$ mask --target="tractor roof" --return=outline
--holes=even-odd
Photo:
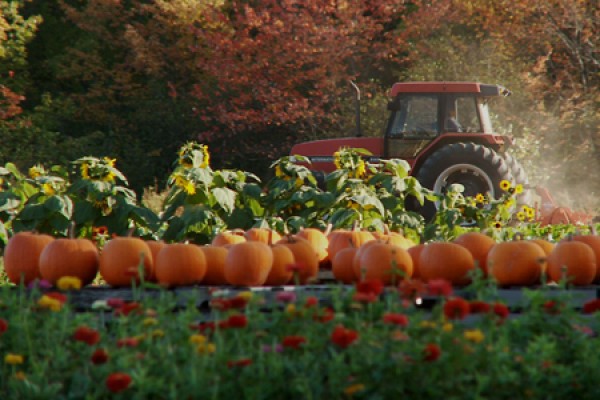
[[[392,87],[391,94],[393,98],[400,93],[472,93],[481,96],[507,96],[511,93],[509,90],[500,85],[489,84],[485,84],[474,82],[443,82],[403,82],[395,83]]]

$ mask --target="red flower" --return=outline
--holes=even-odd
[[[427,344],[424,350],[424,357],[425,361],[433,361],[437,360],[440,356],[441,355],[441,351],[440,347],[436,344],[430,343],[431,344]]]
[[[458,319],[462,320],[468,315],[470,311],[470,307],[469,302],[462,298],[456,297],[457,298],[450,299],[445,303],[443,308],[444,314],[448,319]]]
[[[405,314],[397,313],[385,313],[383,316],[383,321],[384,323],[397,325],[404,327],[408,326],[409,321],[407,316]]]
[[[125,301],[123,299],[117,298],[110,298],[106,300],[108,306],[114,309],[117,309],[122,307],[125,305]]]
[[[248,320],[246,316],[242,314],[240,314],[230,315],[227,321],[227,327],[234,328],[243,328],[247,326],[248,324]]]
[[[230,309],[231,308],[231,304],[229,300],[227,299],[215,298],[217,299],[212,299],[210,302],[210,307],[213,309],[221,311],[226,311]]]
[[[57,292],[48,292],[44,294],[46,296],[59,301],[62,305],[63,304],[67,301],[67,296],[64,294]]]
[[[211,333],[215,330],[216,326],[215,322],[213,321],[209,321],[207,322],[203,322],[195,324],[190,325],[190,328],[193,329],[197,330],[201,332],[207,332]]]
[[[379,298],[379,296],[373,293],[360,293],[358,292],[353,295],[353,300],[358,302],[365,303],[371,303],[376,302]]]
[[[306,343],[306,338],[302,336],[294,335],[290,336],[285,336],[282,341],[282,346],[294,349],[299,349],[303,343]]]
[[[562,308],[560,303],[554,300],[548,300],[544,303],[543,307],[545,312],[552,315],[560,314]]]
[[[248,303],[249,302],[248,298],[246,298],[242,296],[236,296],[229,299],[230,305],[231,308],[238,309],[244,309]]]
[[[421,280],[411,279],[406,279],[401,281],[398,288],[401,299],[405,299],[414,300],[415,298],[422,297],[423,294],[426,293],[426,289],[425,285]]]
[[[583,313],[587,314],[591,314],[599,310],[600,310],[600,299],[594,299],[587,302],[583,305],[583,310],[582,308]]]
[[[0,318],[0,335],[1,335],[7,331],[9,326],[8,321],[2,318]]]
[[[105,349],[100,348],[95,350],[91,357],[91,362],[96,365],[103,364],[107,362],[109,358],[109,356]]]
[[[356,292],[363,294],[372,294],[378,296],[383,292],[384,286],[383,281],[376,279],[366,280],[361,281],[356,284]]]
[[[128,374],[120,372],[116,372],[109,375],[106,380],[106,385],[109,390],[114,393],[122,392],[130,386],[132,379]]]
[[[310,296],[306,298],[305,305],[306,308],[310,308],[315,306],[319,304],[319,301],[317,297],[313,296]]]
[[[325,323],[330,321],[334,319],[335,314],[333,309],[329,307],[327,307],[317,312],[313,315],[313,320],[318,322]]]
[[[74,340],[84,342],[91,346],[97,344],[100,340],[100,336],[99,332],[87,326],[79,326],[76,330],[73,336]]]
[[[435,279],[429,281],[427,285],[428,287],[428,294],[434,296],[438,296],[447,297],[452,295],[453,291],[451,283],[445,280],[441,279]]]
[[[357,331],[345,328],[343,325],[337,325],[334,329],[331,335],[331,341],[335,344],[342,348],[346,348],[356,341],[359,336]]]
[[[483,301],[478,300],[474,300],[470,302],[470,312],[473,314],[484,313],[489,313],[491,308],[489,304]]]
[[[248,366],[252,364],[252,360],[248,358],[242,358],[244,359],[232,360],[231,360],[227,362],[227,366],[230,368],[237,367],[244,367]]]
[[[128,338],[123,338],[118,340],[117,343],[117,347],[121,348],[122,347],[137,347],[139,343],[139,339],[132,337],[126,337]]]
[[[505,304],[499,303],[495,303],[492,308],[493,313],[499,317],[503,320],[509,316],[510,312],[508,308]]]

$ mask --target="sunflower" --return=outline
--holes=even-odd
[[[515,190],[514,193],[518,195],[519,194],[523,193],[523,186],[522,184],[518,184],[515,186]]]
[[[495,221],[492,225],[493,228],[497,229],[501,229],[503,226],[503,224],[499,221]]]
[[[531,207],[525,206],[524,205],[523,210],[529,220],[531,220],[535,218],[535,209]]]
[[[478,193],[475,198],[475,201],[478,203],[484,203],[485,201],[485,196],[483,194],[479,193]]]
[[[336,169],[340,169],[342,168],[341,164],[341,160],[340,153],[338,152],[336,152],[333,154],[334,158],[334,163],[336,167]]]
[[[364,161],[364,160],[361,159],[358,163],[357,167],[355,171],[356,178],[359,178],[363,176],[366,172],[366,165]]]
[[[517,219],[520,221],[524,221],[526,217],[526,216],[525,212],[521,211],[519,211],[516,215]]]
[[[500,188],[504,191],[508,191],[511,187],[511,183],[507,180],[502,180],[500,183]]]
[[[106,164],[110,167],[114,167],[116,162],[116,159],[112,159],[108,157],[104,157],[103,159]]]
[[[84,180],[88,180],[90,179],[89,172],[89,164],[85,162],[81,164],[80,169],[81,175]]]
[[[40,165],[35,165],[35,166],[30,167],[28,173],[30,178],[33,179],[45,175],[45,173],[44,168]]]
[[[115,175],[114,173],[109,171],[109,172],[102,177],[102,181],[107,182],[114,182]]]
[[[208,147],[209,146],[205,145],[202,147],[203,157],[203,161],[201,165],[200,164],[200,168],[207,168],[209,167],[210,155],[208,151]]]
[[[51,183],[44,183],[41,189],[44,194],[48,196],[53,196],[56,192],[54,188]]]

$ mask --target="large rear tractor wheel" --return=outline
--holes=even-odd
[[[439,193],[444,193],[451,184],[460,184],[464,186],[463,196],[475,196],[480,193],[484,194],[488,193],[494,198],[499,198],[503,192],[500,186],[501,180],[514,181],[511,169],[505,158],[495,151],[483,145],[472,143],[452,143],[440,148],[428,158],[417,172],[416,177],[423,186]],[[419,211],[427,221],[435,215],[437,204],[427,201]]]

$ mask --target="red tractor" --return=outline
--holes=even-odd
[[[307,156],[311,161],[310,167],[317,175],[335,170],[332,154],[342,147],[363,148],[371,152],[370,162],[380,159],[400,158],[409,161],[413,174],[422,185],[438,193],[443,193],[450,184],[458,183],[464,186],[464,195],[469,196],[488,193],[495,198],[501,193],[500,182],[504,180],[527,187],[528,179],[519,162],[505,150],[513,143],[509,137],[494,133],[488,107],[489,100],[494,97],[510,95],[510,91],[499,85],[485,84],[473,82],[408,82],[394,84],[391,91],[392,100],[388,106],[390,114],[384,135],[380,137],[362,137],[358,126],[359,136],[312,141],[298,144],[291,149],[291,154]],[[429,202],[421,211],[426,218],[431,217],[435,211],[435,206]],[[524,197],[529,196],[530,192],[525,190]]]

